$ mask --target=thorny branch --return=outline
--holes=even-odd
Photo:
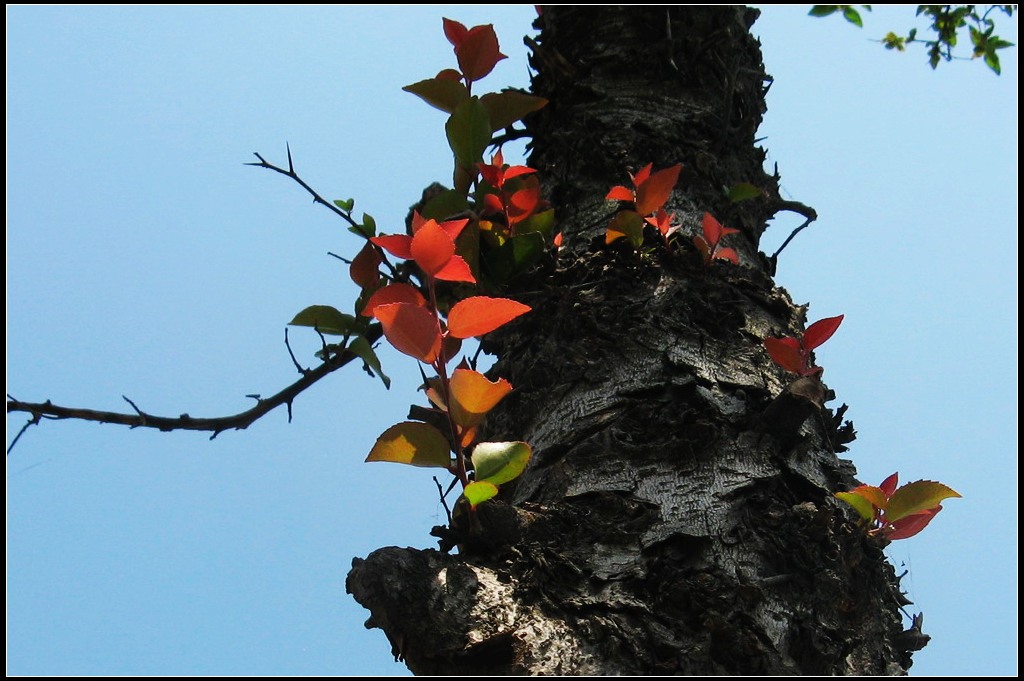
[[[225,430],[234,429],[239,430],[244,429],[277,407],[286,404],[290,422],[292,403],[297,396],[326,376],[358,357],[347,350],[326,357],[325,361],[315,369],[305,370],[296,365],[302,375],[300,379],[270,397],[264,399],[258,398],[255,406],[249,410],[229,416],[208,418],[195,418],[185,414],[175,417],[158,416],[146,413],[126,397],[122,397],[133,409],[135,413],[121,413],[60,406],[47,401],[43,403],[30,403],[17,400],[8,395],[7,413],[24,412],[31,414],[30,420],[24,425],[7,450],[8,455],[20,437],[29,426],[38,424],[43,418],[53,420],[74,419],[138,427],[154,428],[161,431],[188,430],[212,432],[211,440]],[[380,325],[373,325],[367,331],[365,335],[371,345],[382,336]]]
[[[343,219],[351,226],[358,228],[362,226],[351,217],[351,214],[325,199],[299,176],[295,170],[289,144],[286,145],[288,164],[288,168],[284,169],[269,162],[259,153],[254,152],[254,156],[260,161],[247,163],[244,165],[268,169],[288,177],[297,183],[313,197],[313,202],[324,206]],[[391,263],[383,256],[381,261],[388,269],[392,277],[398,279],[398,274]]]

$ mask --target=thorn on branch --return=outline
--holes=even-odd
[[[42,416],[41,414],[34,414],[21,428],[7,449],[6,454],[9,455],[21,437],[27,430],[30,426],[38,424]]]
[[[446,513],[448,525],[452,525],[452,514],[446,502],[446,495],[441,484],[436,476],[433,476],[433,480],[438,490],[440,501]]]
[[[286,326],[285,331],[285,343],[290,357],[297,371],[303,376],[307,376],[311,370],[308,369],[304,369],[297,360],[291,347],[288,334],[288,329]]]

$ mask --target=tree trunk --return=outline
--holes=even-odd
[[[795,381],[775,366],[761,346],[766,335],[797,335],[804,328],[804,310],[771,282],[772,264],[757,248],[768,219],[780,209],[777,180],[763,172],[764,152],[754,145],[768,83],[757,42],[748,31],[758,12],[739,7],[561,7],[545,8],[535,52],[533,90],[551,103],[528,121],[533,140],[531,166],[538,169],[566,241],[557,269],[526,279],[512,295],[534,306],[533,312],[489,338],[485,347],[500,356],[493,373],[508,378],[516,389],[487,419],[488,439],[527,440],[535,452],[527,472],[479,510],[478,525],[457,519],[445,539],[460,546],[458,556],[432,550],[385,548],[354,562],[347,588],[372,614],[367,626],[380,626],[413,672],[420,674],[900,674],[911,665],[910,654],[928,640],[915,628],[903,632],[899,583],[878,542],[867,537],[832,493],[855,485],[851,463],[836,456],[853,437],[852,426],[824,405],[833,394],[814,378]],[[616,209],[603,196],[649,162],[659,169],[682,161],[684,169],[668,207],[689,235],[698,233],[704,210],[742,233],[730,237],[742,261],[705,267],[687,238],[675,255],[658,248],[633,249],[624,240],[605,247],[604,230]],[[768,196],[731,204],[722,190],[743,181],[764,189]]]

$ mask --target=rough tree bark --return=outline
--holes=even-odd
[[[412,672],[424,674],[899,674],[911,665],[910,653],[928,640],[915,628],[904,631],[898,580],[876,541],[867,539],[831,494],[854,484],[852,464],[836,456],[853,437],[852,426],[825,405],[832,392],[815,380],[790,381],[762,349],[765,335],[799,334],[806,322],[803,309],[771,281],[772,262],[757,249],[768,219],[782,207],[775,178],[762,171],[766,153],[754,144],[768,82],[757,43],[748,31],[758,12],[740,7],[545,7],[535,53],[533,90],[551,103],[528,122],[533,141],[530,165],[538,169],[567,241],[557,268],[527,280],[515,294],[535,310],[487,341],[500,360],[494,370],[517,388],[488,419],[488,438],[526,440],[536,452],[525,475],[480,509],[481,533],[456,520],[446,538],[459,544],[459,554],[385,547],[354,563],[347,589],[372,613],[367,625],[381,627]],[[602,236],[613,212],[603,195],[649,161],[658,169],[682,161],[684,170],[668,207],[693,234],[705,209],[733,228],[741,266],[719,263],[706,271],[693,250],[638,252],[622,243],[605,248]],[[770,197],[731,204],[721,188],[746,181],[766,189]]]

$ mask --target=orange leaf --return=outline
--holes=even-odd
[[[457,239],[463,230],[469,223],[469,219],[461,219],[459,220],[453,220],[439,223],[440,228],[453,240]]]
[[[371,238],[370,241],[386,250],[397,257],[408,260],[413,258],[411,250],[412,237],[405,235],[383,235]]]
[[[458,425],[469,428],[475,426],[481,422],[486,414],[512,390],[511,384],[506,380],[501,378],[493,382],[481,373],[468,369],[455,369],[450,381],[451,407],[452,417]]]
[[[606,196],[605,199],[607,200],[634,201],[636,197],[633,191],[623,186],[619,185],[612,188]]]
[[[474,283],[477,282],[467,262],[461,256],[453,255],[445,266],[433,276],[437,279],[447,281]]]
[[[374,311],[375,315],[381,322],[386,338],[398,350],[428,364],[435,362],[440,353],[442,338],[438,321],[434,313],[426,308],[415,304],[399,302],[385,305],[377,305]]]
[[[850,493],[858,495],[870,502],[873,507],[877,509],[885,509],[887,504],[888,498],[884,490],[878,487],[867,485],[862,485],[852,489]]]
[[[427,303],[422,294],[412,285],[401,283],[395,283],[380,289],[374,293],[366,303],[361,314],[365,316],[375,316],[374,311],[378,306],[402,302],[425,307]]]
[[[637,181],[636,204],[636,211],[641,215],[645,216],[655,212],[667,202],[677,181],[682,165],[678,164],[651,174],[643,181]]]
[[[416,263],[429,277],[433,277],[447,264],[454,254],[455,250],[455,244],[451,237],[433,220],[427,220],[416,233],[412,239],[410,251]]]
[[[467,338],[481,336],[494,330],[532,309],[528,306],[508,299],[477,296],[464,299],[453,306],[448,316],[448,334],[458,338]]]

